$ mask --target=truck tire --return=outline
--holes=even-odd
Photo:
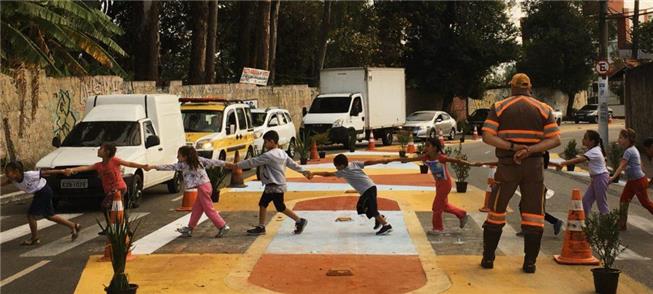
[[[392,144],[393,140],[393,135],[392,131],[387,130],[382,132],[381,135],[382,142],[384,146],[388,146]]]
[[[343,142],[344,148],[349,150],[350,152],[354,152],[355,150],[357,138],[356,137],[356,131],[353,129],[348,129],[348,131],[347,138],[345,142]]]
[[[170,180],[166,182],[168,191],[170,193],[178,193],[181,191],[183,183],[183,178],[181,172],[175,172],[173,179]]]
[[[139,174],[135,174],[132,180],[126,196],[124,200],[124,205],[126,209],[134,208],[138,208],[142,199],[143,191],[142,189],[143,185],[141,177]]]

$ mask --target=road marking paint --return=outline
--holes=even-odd
[[[26,224],[0,233],[0,245],[5,243],[16,239],[22,236],[26,235],[30,233],[29,224]],[[42,219],[37,221],[37,226],[38,230],[41,230],[47,228],[56,224],[55,222],[52,222],[46,219]],[[59,214],[62,218],[66,219],[70,219],[83,215],[76,212],[76,214]]]
[[[640,216],[632,214],[628,216],[628,223],[648,233],[649,234],[653,235],[653,222],[652,222],[648,219]]]
[[[501,239],[498,245],[498,249],[506,256],[523,256],[523,239],[516,236],[516,232],[510,224],[506,222],[506,224],[503,228],[503,232],[501,236]],[[481,228],[485,221],[486,217],[486,213],[476,212],[467,212],[471,217]]]
[[[58,255],[80,245],[97,237],[98,227],[96,226],[88,226],[80,231],[77,239],[71,243],[70,236],[66,236],[20,255],[22,257],[45,257]],[[134,212],[130,214],[130,220],[136,220],[149,214],[149,212]]]
[[[10,283],[42,267],[50,262],[49,260],[43,260],[39,262],[15,274],[1,281],[0,282],[0,287],[5,286]]]
[[[171,198],[171,202],[175,202],[183,198],[183,194],[179,196],[172,199]]]
[[[625,250],[618,256],[617,256],[616,260],[641,260],[646,261],[651,260],[651,258],[642,256],[633,251],[629,249],[625,248]],[[620,245],[620,248],[624,248],[624,247]]]
[[[391,163],[366,166],[365,169],[397,169],[418,170],[419,166],[416,164],[411,162],[407,163],[395,162],[391,162]],[[319,163],[317,164],[309,164],[302,166],[308,170],[317,169],[336,169],[332,163]]]
[[[185,215],[166,225],[134,242],[134,248],[131,253],[137,255],[142,254],[150,254],[154,252],[180,236],[180,234],[174,229],[187,225],[190,218],[190,213]],[[198,223],[198,225],[208,219],[204,213]]]
[[[319,183],[287,182],[287,191],[346,191],[352,189],[350,185],[345,183]],[[377,185],[377,191],[435,191],[434,186],[394,185]],[[241,188],[230,188],[228,192],[262,192],[264,187],[260,181],[251,181],[247,183],[247,187]]]
[[[0,198],[1,199],[9,198],[14,196],[24,194],[29,194],[22,191],[17,191],[15,192],[14,192],[6,194],[1,195]]]

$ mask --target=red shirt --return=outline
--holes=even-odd
[[[93,165],[93,167],[97,172],[101,180],[103,189],[105,193],[109,193],[116,190],[126,190],[127,188],[126,184],[123,179],[120,169],[120,161],[117,157],[112,157],[107,163],[99,162]]]

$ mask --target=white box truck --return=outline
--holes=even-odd
[[[157,164],[173,163],[177,161],[176,157],[178,148],[186,144],[178,96],[161,94],[131,94],[129,95],[113,95],[93,96],[87,98],[84,118],[73,128],[63,141],[59,138],[53,138],[52,144],[56,149],[38,161],[36,168],[55,168],[60,169],[93,164],[101,160],[97,155],[97,151],[103,142],[115,144],[117,148],[116,156],[124,160],[152,165]],[[139,169],[124,167],[121,171],[128,187],[128,191],[124,200],[127,207],[138,207],[144,189],[166,182],[170,193],[177,193],[181,189],[182,179],[180,174],[169,171],[146,171]],[[101,184],[96,171],[79,173],[68,177],[61,175],[50,176],[47,180],[55,192],[54,202],[64,199],[87,198],[100,198],[104,196]]]
[[[375,138],[381,138],[385,146],[391,144],[395,130],[405,123],[406,100],[405,95],[405,74],[403,68],[379,68],[367,67],[365,68],[339,68],[323,69],[320,73],[320,93],[313,101],[309,109],[304,109],[303,124],[303,131],[310,133],[329,133],[329,138],[332,143],[341,143],[351,150],[357,140],[367,139],[370,132],[374,132]]]

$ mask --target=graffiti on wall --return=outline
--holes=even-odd
[[[54,94],[54,98],[55,106],[53,114],[54,123],[53,128],[53,136],[58,137],[62,139],[70,132],[77,122],[77,116],[74,109],[73,104],[73,100],[68,90],[59,90],[59,93]]]

